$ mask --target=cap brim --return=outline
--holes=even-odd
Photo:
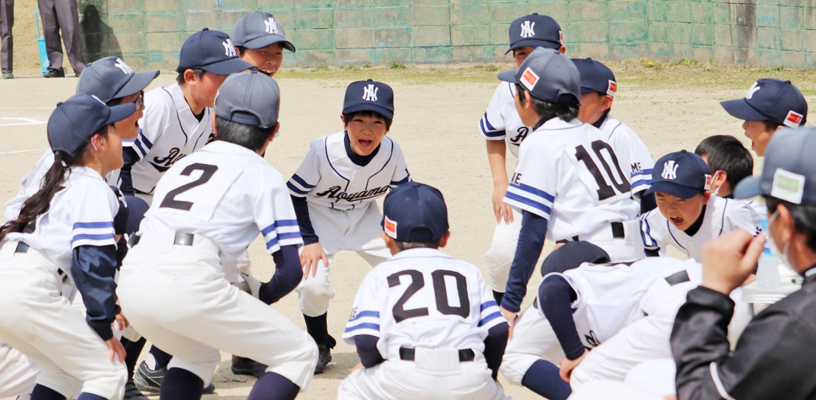
[[[660,182],[653,182],[649,189],[643,195],[648,195],[657,192],[662,192],[683,199],[687,199],[704,192],[671,182],[662,181]]]
[[[768,120],[770,119],[752,107],[743,99],[739,99],[735,100],[725,101],[720,102],[721,105],[728,113],[736,118],[743,120],[756,121]]]
[[[129,80],[127,84],[114,95],[114,98],[120,98],[138,93],[145,89],[161,72],[157,70],[151,70],[153,71],[138,72]]]
[[[752,176],[743,179],[738,183],[733,192],[734,198],[739,199],[745,199],[754,197],[760,195],[764,194],[760,187],[761,176]]]
[[[537,39],[527,39],[511,44],[510,48],[506,51],[505,55],[516,49],[523,47],[542,47],[552,49],[559,49],[563,44],[545,40]]]
[[[200,67],[202,70],[216,74],[225,76],[244,71],[248,69],[255,69],[255,66],[238,58],[232,58]]]
[[[107,121],[102,125],[105,126],[120,121],[132,115],[136,112],[136,105],[133,103],[129,103],[125,104],[111,107],[111,113]]]
[[[512,70],[508,70],[499,72],[497,76],[498,76],[498,79],[504,81],[514,83],[519,83],[516,77],[519,69],[514,69]]]
[[[241,46],[250,49],[260,49],[276,43],[280,43],[284,49],[288,50],[292,52],[296,52],[296,49],[294,45],[283,37],[279,35],[271,35],[267,35],[248,41]]]
[[[343,114],[347,114],[355,112],[364,111],[372,111],[382,115],[389,120],[393,120],[393,111],[388,110],[381,106],[375,103],[361,103],[349,107],[342,110]]]

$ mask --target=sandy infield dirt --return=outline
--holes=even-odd
[[[439,188],[446,197],[452,235],[446,252],[478,266],[487,277],[486,252],[491,241],[495,222],[491,206],[492,181],[485,151],[485,144],[477,125],[499,81],[423,83],[409,80],[392,79],[387,81],[395,90],[395,120],[389,135],[402,146],[413,179]],[[732,134],[750,146],[741,129],[741,123],[724,112],[717,101],[741,97],[750,84],[722,90],[701,86],[678,90],[670,85],[663,87],[628,82],[620,77],[619,90],[612,113],[634,129],[649,147],[655,159],[669,152],[684,149],[692,150],[703,137],[715,134]],[[17,193],[19,178],[30,170],[48,147],[45,123],[56,102],[73,94],[78,79],[19,78],[0,83],[4,95],[0,100],[0,200],[4,203]],[[316,75],[313,79],[278,77],[282,95],[281,118],[281,136],[271,144],[265,158],[287,178],[292,175],[305,155],[312,140],[343,129],[339,116],[346,84],[354,80],[323,79]],[[339,340],[326,373],[316,376],[300,399],[335,399],[338,384],[358,361],[355,350],[340,339],[357,287],[370,268],[357,254],[345,252],[337,255],[331,268],[336,294],[329,311],[329,330]],[[233,375],[230,371],[230,355],[222,352],[222,361],[213,377],[217,393],[204,399],[245,399],[255,381],[253,377]],[[259,238],[250,247],[253,273],[265,282],[273,275],[274,264]],[[305,329],[295,294],[290,294],[273,307]],[[511,385],[501,378],[507,394],[517,399],[539,398],[525,388]],[[165,72],[150,87],[172,84],[175,74]],[[511,174],[516,160],[509,154],[506,167]],[[541,278],[535,273],[529,287],[533,291]],[[544,255],[553,247],[548,242]],[[533,300],[528,293],[527,303]]]

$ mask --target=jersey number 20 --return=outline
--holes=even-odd
[[[584,163],[599,187],[597,193],[600,201],[610,198],[616,195],[615,189],[621,193],[625,193],[631,190],[630,184],[619,164],[617,157],[609,144],[600,140],[591,143],[592,150],[600,161],[605,171],[612,181],[610,185],[599,169],[597,165],[583,145],[576,146],[576,158]],[[616,171],[613,171],[606,159],[602,154],[603,149],[607,150]]]
[[[466,278],[458,272],[447,270],[437,270],[431,273],[437,310],[444,315],[457,315],[467,319],[470,313],[470,305],[467,290]],[[409,318],[425,316],[430,315],[427,307],[406,310],[404,306],[409,299],[425,285],[423,273],[416,270],[403,270],[386,277],[389,287],[400,286],[400,276],[407,275],[411,278],[411,283],[392,309],[392,313],[397,323]],[[458,307],[451,306],[448,301],[448,295],[445,280],[446,275],[455,279],[459,303]]]

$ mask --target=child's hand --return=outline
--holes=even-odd
[[[310,273],[312,277],[316,276],[319,261],[323,260],[324,265],[328,268],[328,259],[326,254],[318,242],[303,246],[303,250],[300,255],[300,260],[304,273],[304,277],[308,277]]]

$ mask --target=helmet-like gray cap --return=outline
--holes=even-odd
[[[295,47],[290,41],[286,39],[284,28],[276,18],[270,13],[260,11],[256,11],[246,15],[237,21],[230,36],[235,45],[251,49],[259,49],[276,43],[280,43],[282,47],[292,52],[296,51]]]
[[[224,82],[220,88],[215,100],[215,107],[216,115],[226,120],[248,125],[252,125],[267,129],[274,127],[278,120],[280,101],[280,92],[277,83],[271,78],[262,73],[252,72],[232,74]]]
[[[552,103],[580,103],[580,74],[577,68],[569,58],[557,50],[538,47],[524,61],[519,68],[500,72],[497,76],[500,80],[519,84],[530,92],[533,97]]]

